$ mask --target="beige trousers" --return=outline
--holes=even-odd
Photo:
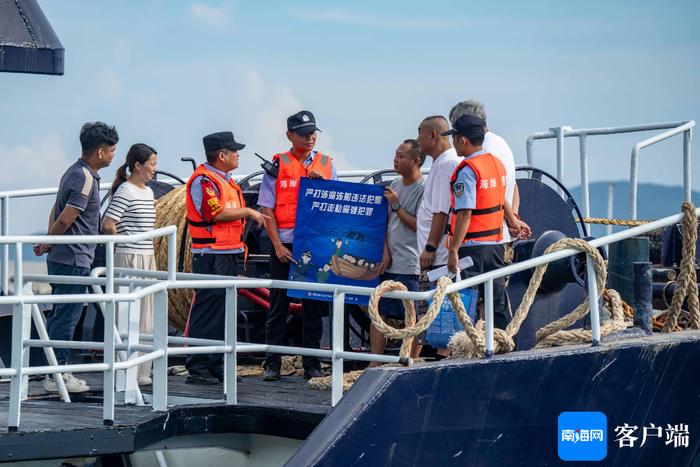
[[[156,270],[156,266],[155,259],[153,254],[140,254],[121,252],[115,252],[114,261],[115,267],[149,270]],[[153,334],[153,296],[149,295],[142,298],[140,303],[140,310],[139,333]],[[138,372],[138,378],[151,377],[151,372],[152,362],[147,362],[139,365]]]

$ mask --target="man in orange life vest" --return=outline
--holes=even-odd
[[[485,131],[484,121],[477,117],[465,115],[456,120],[452,129],[441,134],[444,136],[452,135],[454,146],[459,156],[465,157],[456,168],[451,178],[452,201],[451,206],[453,211],[448,248],[448,269],[455,274],[459,258],[470,256],[475,264],[463,272],[463,278],[473,276],[503,267],[504,244],[500,243],[503,237],[503,221],[505,217],[510,232],[517,238],[527,238],[530,234],[530,227],[515,216],[506,198],[506,172],[503,164],[499,159],[482,149]],[[512,318],[509,307],[505,284],[505,277],[493,280],[494,327],[504,329]],[[483,297],[483,285],[480,292]]]
[[[288,280],[290,263],[294,261],[291,254],[296,217],[299,183],[302,177],[333,179],[337,178],[331,157],[314,150],[318,130],[313,114],[308,111],[301,111],[287,118],[287,137],[293,146],[289,151],[275,155],[273,159],[278,168],[278,174],[276,178],[265,172],[259,193],[258,204],[267,216],[266,223],[268,233],[274,249],[270,256],[270,273],[272,279]],[[270,307],[266,322],[266,343],[272,345],[285,345],[289,300],[286,289],[272,289],[270,295]],[[312,348],[319,348],[322,335],[322,316],[329,311],[328,303],[304,299],[303,303],[302,346]],[[274,381],[280,379],[281,358],[279,354],[268,353],[263,380]],[[303,357],[304,375],[307,378],[322,376],[319,358]]]
[[[241,190],[229,173],[238,167],[238,151],[246,146],[237,142],[231,132],[219,132],[204,136],[203,141],[207,162],[198,166],[187,183],[186,207],[189,232],[192,238],[192,272],[196,273],[234,276],[238,275],[238,262],[243,259],[245,249],[243,235],[246,217],[261,225],[265,222],[263,214],[246,207]],[[195,289],[188,322],[188,337],[223,340],[224,336],[225,314],[225,289]],[[223,358],[221,354],[201,354],[189,356],[186,363],[189,375],[185,381],[189,384],[216,384],[223,381]]]

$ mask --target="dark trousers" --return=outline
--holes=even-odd
[[[223,340],[225,335],[225,289],[220,287],[215,289],[195,289],[194,295],[189,317],[188,337],[195,338]],[[237,275],[239,254],[208,254],[192,253],[192,273],[233,276]],[[219,377],[223,375],[223,354],[199,354],[187,356],[186,366],[190,374]]]
[[[470,256],[475,264],[462,272],[462,278],[472,277],[487,272],[500,268],[504,266],[504,244],[488,244],[486,245],[464,246],[458,252],[459,258]],[[508,301],[505,277],[501,277],[493,281],[494,326],[504,330],[512,318]],[[484,297],[483,284],[479,286],[479,294]]]
[[[289,300],[286,289],[270,289],[270,308],[266,321],[266,344],[271,345],[285,345]],[[319,348],[323,331],[322,317],[329,312],[329,303],[320,301],[303,299],[302,304],[303,308],[302,325],[302,347]],[[270,273],[272,279],[287,280],[289,276],[290,264],[281,262],[272,250],[270,257]],[[281,354],[268,353],[265,367],[279,369],[281,365]],[[305,369],[315,368],[320,369],[320,362],[318,358],[303,356],[302,361]],[[284,244],[288,249],[292,249],[292,244]]]
[[[54,304],[52,311],[47,315],[47,321],[46,325],[49,339],[54,340],[72,340],[75,329],[81,317],[84,303],[61,303],[59,304]],[[88,276],[91,270],[86,267],[73,266],[47,261],[47,266],[48,274],[53,275],[76,276]],[[86,293],[87,285],[65,284],[51,284],[53,295],[83,294]],[[67,364],[69,361],[71,349],[54,349],[58,364]]]

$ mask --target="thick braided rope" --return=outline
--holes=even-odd
[[[601,337],[604,337],[613,332],[627,328],[629,324],[629,318],[627,318],[624,309],[623,302],[618,292],[612,289],[609,289],[605,292],[608,297],[609,307],[612,314],[612,319],[606,321],[600,326]],[[590,342],[592,341],[592,330],[579,328],[570,330],[560,330],[543,338],[537,342],[535,348],[544,348],[548,347]]]
[[[174,189],[156,201],[156,213],[155,228],[173,225],[177,226],[176,257],[179,258],[182,241],[182,236],[186,230],[186,187],[182,186]],[[192,296],[192,289],[170,289],[168,293],[169,321],[171,325],[180,330],[185,330]],[[167,250],[168,237],[159,237],[154,239],[153,243],[157,269],[163,271],[167,270],[167,261],[168,257]],[[184,247],[186,251],[184,257],[183,272],[191,272],[191,257],[189,253],[191,246],[191,240],[188,233]]]
[[[563,249],[572,248],[586,253],[593,263],[596,274],[596,281],[598,288],[599,297],[604,291],[607,275],[605,262],[598,250],[582,239],[566,238],[553,244],[545,250],[545,255]],[[507,328],[510,333],[514,328],[516,333],[525,319],[531,305],[534,301],[536,294],[548,265],[544,264],[537,267],[515,316]],[[572,325],[586,314],[589,308],[589,296],[571,312],[537,331],[536,336],[538,341],[560,330]]]
[[[406,286],[400,282],[392,281],[384,281],[375,289],[370,297],[368,308],[368,314],[375,328],[380,331],[383,335],[391,339],[401,339],[403,341],[400,351],[400,357],[410,357],[410,352],[413,339],[418,335],[426,331],[438,314],[444,297],[444,289],[452,282],[445,277],[440,279],[432,303],[427,312],[417,323],[415,319],[415,308],[412,300],[402,300],[404,306],[406,317],[404,329],[397,329],[385,323],[379,314],[379,302],[382,296],[391,291],[407,291]],[[443,285],[440,286],[441,280]],[[444,278],[447,282],[443,281]]]
[[[536,268],[521,302],[513,318],[504,331],[498,328],[494,329],[494,353],[503,353],[512,351],[515,347],[513,339],[528,315],[529,311],[548,266],[548,262]],[[464,337],[458,332],[450,341],[449,345],[456,357],[479,357],[485,354],[484,326],[479,323],[474,328],[460,300],[455,301],[450,297],[458,317],[464,326],[466,335],[470,342],[464,342]],[[588,312],[588,297],[584,302],[571,312],[558,320],[540,329],[537,334],[538,341],[554,334],[547,342],[553,342],[557,344],[566,343],[570,339],[574,342],[578,342],[581,337],[574,334],[558,334],[563,329],[572,325]],[[568,248],[573,248],[587,253],[594,263],[599,294],[603,293],[607,274],[605,262],[599,252],[583,239],[565,238],[553,244],[546,249],[544,254]]]
[[[683,223],[683,245],[680,272],[677,281],[677,286],[674,292],[668,318],[665,323],[662,332],[670,332],[676,329],[679,317],[684,300],[687,296],[690,319],[689,328],[700,329],[700,307],[698,301],[698,291],[695,265],[696,265],[697,219],[694,204],[685,201],[681,207],[684,214]]]
[[[582,221],[587,224],[617,225],[620,226],[640,226],[652,222],[645,220],[619,219],[607,218],[603,218],[587,217],[582,219],[577,219],[577,222]]]

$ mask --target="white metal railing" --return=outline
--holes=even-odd
[[[103,421],[110,425],[114,419],[115,389],[115,371],[132,368],[141,363],[153,360],[153,409],[161,411],[167,409],[167,356],[206,353],[224,353],[224,395],[226,404],[237,404],[236,361],[238,353],[266,352],[312,356],[332,359],[332,404],[336,405],[342,396],[343,360],[399,362],[399,357],[350,352],[344,351],[344,307],[346,294],[370,296],[374,289],[365,287],[291,282],[282,280],[237,278],[175,272],[175,228],[171,226],[135,236],[55,237],[0,237],[0,244],[14,244],[16,249],[15,280],[17,295],[0,297],[0,304],[13,304],[12,368],[0,369],[0,376],[11,376],[10,405],[8,425],[12,430],[19,427],[21,402],[26,393],[26,375],[56,374],[61,371],[82,372],[103,372]],[[326,350],[237,342],[237,289],[242,288],[257,288],[262,287],[333,292],[332,349]],[[32,296],[30,288],[23,286],[21,245],[26,242],[81,243],[107,243],[106,266],[90,277],[27,275],[27,280],[85,284],[105,287],[105,293],[66,295]],[[168,290],[181,288],[226,288],[225,330],[224,341],[167,336]],[[51,341],[41,333],[39,339],[30,339],[28,327],[30,315],[26,307],[41,303],[89,303],[104,302],[104,342]],[[457,282],[447,287],[447,293],[485,284],[486,357],[492,356],[494,347],[493,300],[493,280],[505,276],[580,253],[573,249],[566,249],[528,260]],[[168,271],[154,271],[114,268],[113,247],[115,242],[150,238],[168,235]],[[134,303],[149,294],[155,295],[153,335],[135,336],[131,333],[120,334],[115,327],[115,306],[119,303]],[[103,349],[104,355],[102,363],[28,367],[28,351],[30,347],[65,347]],[[591,247],[599,247],[680,222],[683,215],[677,214],[647,224],[590,241]],[[590,300],[590,315],[593,345],[599,345],[600,335],[598,300]],[[423,292],[390,292],[386,297],[415,300],[429,300],[435,291]],[[142,356],[116,361],[115,354],[136,351],[145,352]],[[596,280],[588,280],[588,296],[598,296]],[[593,262],[588,259],[588,277],[594,277]],[[115,287],[130,287],[128,292],[115,292]],[[106,277],[96,277],[103,272]]]
[[[17,199],[57,195],[58,187],[50,187],[48,188],[22,189],[23,190],[0,191],[0,236],[6,236],[10,235],[9,227],[10,223],[10,200]],[[9,283],[9,244],[0,244],[0,289],[7,294]],[[349,179],[365,177],[374,173],[381,169],[370,170],[364,169],[362,170],[352,170],[338,171],[338,177],[341,179]],[[255,176],[262,176],[262,172],[250,174],[238,174],[233,177],[237,180],[240,180]],[[100,183],[100,192],[108,191],[111,187],[111,183]],[[176,184],[180,184],[175,180],[169,179],[166,183]],[[427,173],[429,169],[422,169],[423,173]]]
[[[587,136],[620,134],[656,130],[668,130],[659,134],[635,144],[632,150],[630,164],[630,217],[636,220],[637,214],[638,161],[640,150],[681,133],[684,135],[683,154],[683,175],[684,201],[691,201],[691,152],[692,130],[696,124],[694,120],[689,121],[669,122],[605,128],[574,129],[568,126],[551,127],[549,131],[533,133],[527,138],[526,147],[528,165],[534,166],[534,159],[533,148],[535,140],[544,139],[556,139],[557,159],[557,179],[563,183],[565,161],[564,144],[564,137],[579,137],[579,154],[583,212],[585,217],[590,217],[587,141]]]

